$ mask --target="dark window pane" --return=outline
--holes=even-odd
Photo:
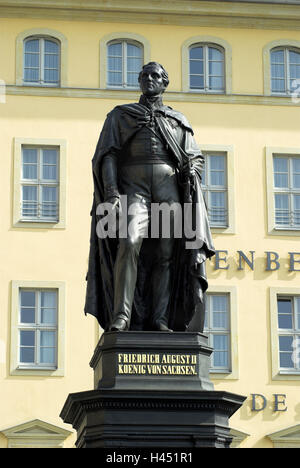
[[[20,350],[20,362],[23,363],[34,363],[34,348],[30,347],[26,347],[26,348],[21,347]]]
[[[281,314],[283,313],[288,314],[292,314],[292,302],[290,299],[286,300],[282,299],[278,299],[277,303],[278,305],[278,313]]]
[[[282,329],[292,329],[293,327],[292,315],[283,314],[279,314],[278,317],[278,327]]]
[[[28,82],[38,82],[39,80],[39,69],[25,68],[24,73],[24,80]]]
[[[283,368],[294,368],[294,365],[292,359],[292,353],[280,353],[280,367]]]
[[[203,47],[194,47],[190,49],[190,59],[203,59]]]
[[[35,342],[35,332],[30,330],[21,330],[20,333],[20,342],[21,346],[34,346]]]
[[[59,46],[57,42],[49,40],[45,40],[44,43],[45,52],[47,53],[58,54],[59,50]]]
[[[209,52],[208,56],[209,60],[215,60],[222,61],[223,59],[223,52],[215,48],[209,47]]]
[[[20,296],[21,301],[21,306],[30,307],[35,307],[35,292],[33,291],[28,291],[22,290]]]
[[[108,47],[108,55],[117,56],[122,56],[122,44],[120,43],[116,43],[114,44],[110,44]]]
[[[293,51],[289,51],[289,59],[290,63],[296,64],[300,64],[300,52]]]
[[[203,61],[197,61],[191,60],[190,63],[190,73],[193,74],[203,75],[204,71],[203,70]]]
[[[291,336],[279,336],[279,347],[280,351],[291,351],[292,353],[292,345],[293,337]]]
[[[33,39],[25,42],[25,52],[39,52],[39,39]]]
[[[20,323],[35,323],[35,309],[29,308],[21,308],[21,312]]]
[[[283,79],[272,79],[272,91],[275,92],[285,92],[285,80]]]
[[[130,57],[134,57],[141,58],[142,56],[142,51],[141,47],[138,46],[133,44],[127,44],[127,56]]]
[[[284,63],[284,51],[282,50],[278,50],[276,51],[272,51],[271,54],[271,62],[274,63]]]
[[[190,88],[193,89],[203,89],[204,87],[204,78],[201,76],[197,76],[193,75],[191,76],[190,77]]]

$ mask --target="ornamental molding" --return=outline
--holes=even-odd
[[[150,0],[126,0],[87,0],[83,2],[78,0],[0,0],[0,17],[21,18],[37,18],[82,21],[152,24],[169,24],[197,26],[214,26],[243,28],[300,30],[300,5],[293,2],[256,2],[218,1],[184,0],[163,0],[154,2]]]
[[[69,87],[61,88],[53,88],[37,86],[19,86],[6,84],[6,92],[7,96],[31,96],[67,98],[108,99],[127,102],[128,101],[133,102],[139,99],[140,95],[139,91],[118,90],[94,88],[73,88]],[[300,104],[293,101],[291,96],[272,96],[245,94],[212,94],[170,91],[164,93],[164,102],[204,103],[231,104],[248,105],[287,106],[298,108]]]

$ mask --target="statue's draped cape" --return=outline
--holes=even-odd
[[[188,161],[192,161],[196,171],[194,183],[191,190],[193,219],[198,219],[196,236],[197,244],[197,249],[185,249],[185,242],[193,240],[184,238],[176,239],[176,245],[174,253],[173,284],[169,309],[169,327],[178,331],[192,330],[202,332],[204,319],[203,306],[204,293],[207,288],[207,282],[204,261],[215,254],[208,222],[206,208],[201,189],[201,178],[200,174],[203,163],[201,152],[194,139],[192,129],[186,118],[180,113],[166,106],[152,111],[147,107],[139,103],[116,106],[108,115],[101,132],[92,162],[94,186],[94,196],[91,214],[92,220],[91,225],[90,246],[85,309],[85,313],[94,315],[103,329],[107,330],[112,318],[113,308],[113,292],[114,286],[113,271],[118,242],[117,238],[98,238],[96,230],[96,225],[100,218],[96,213],[97,206],[104,201],[104,190],[101,166],[104,156],[108,154],[114,154],[120,163],[126,146],[132,137],[151,119],[155,119],[161,134],[169,150],[178,174],[179,186],[182,193],[182,207],[184,203],[186,191],[180,183],[180,176],[183,165]],[[138,274],[131,320],[131,329],[135,329],[135,316],[142,316],[147,317],[149,304],[149,276],[151,272],[151,239],[144,239],[138,263]],[[198,320],[192,319],[198,314]]]

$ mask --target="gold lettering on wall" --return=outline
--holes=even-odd
[[[134,353],[118,353],[118,374],[143,375],[162,375],[166,376],[169,375],[174,376],[178,375],[189,376],[193,376],[197,375],[197,355],[185,354],[168,354]]]

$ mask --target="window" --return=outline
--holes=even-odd
[[[273,49],[270,51],[271,71],[271,92],[274,94],[290,94],[295,88],[294,80],[300,79],[300,49],[289,47],[279,47]]]
[[[112,41],[107,46],[107,83],[109,87],[124,88],[130,88],[134,89],[139,88],[138,76],[143,64],[143,49],[142,45],[136,42],[123,40],[125,41]]]
[[[52,147],[36,147],[22,146],[21,186],[22,184],[21,195],[21,219],[32,221],[36,220],[41,221],[56,222],[58,219],[59,173],[58,148]]]
[[[189,51],[189,86],[191,91],[210,92],[214,92],[223,93],[225,90],[224,67],[224,49],[220,46],[209,44],[196,44],[191,47]]]
[[[277,298],[278,332],[279,352],[279,370],[300,372],[300,296],[282,296],[278,295]]]
[[[22,281],[12,281],[11,286],[11,328],[10,351],[10,375],[55,376],[63,376],[65,359],[65,283],[58,281]]]
[[[23,78],[24,84],[47,86],[60,86],[60,44],[58,40],[50,37],[29,37],[24,42],[24,73]]]
[[[209,344],[214,350],[211,356],[211,372],[230,372],[231,365],[230,354],[230,343],[231,339],[230,334],[229,300],[229,294],[207,294],[206,299],[206,307],[205,320],[204,333],[208,335],[209,339]]]
[[[205,158],[205,163],[202,175],[202,187],[204,196],[207,206],[209,220],[211,227],[226,227],[228,223],[227,194],[227,180],[226,157],[225,153],[217,152],[204,152]]]
[[[19,367],[55,368],[57,367],[57,352],[58,294],[57,290],[41,290],[20,288],[19,307]]]
[[[274,186],[275,219],[275,226],[278,228],[285,228],[300,229],[300,157],[279,155],[274,155],[273,160]]]

